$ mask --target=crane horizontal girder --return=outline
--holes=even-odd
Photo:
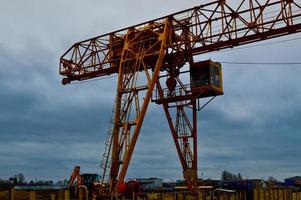
[[[158,33],[163,29],[165,17],[171,19],[171,37],[168,45],[168,49],[165,53],[162,71],[167,62],[171,63],[175,65],[186,62],[189,56],[210,52],[245,44],[277,37],[301,31],[301,0],[241,0],[232,2],[224,0],[220,0],[182,11],[160,18],[116,31],[76,43],[60,58],[60,74],[64,76],[63,85],[75,80],[83,80],[118,73],[121,56],[125,40],[125,36],[129,29],[133,29],[140,31],[150,30]],[[152,60],[155,60],[151,54],[144,59],[148,60],[148,67],[151,68]],[[187,49],[188,44],[191,48]]]

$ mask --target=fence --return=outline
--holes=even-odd
[[[255,189],[253,192],[253,200],[301,200],[301,192],[293,192],[289,189],[280,189],[276,188],[278,189],[273,189],[265,190]]]
[[[200,191],[198,196],[194,196],[187,192],[150,192],[143,195],[130,198],[130,200],[301,200],[301,192],[293,192],[288,189],[278,189],[262,190],[256,189],[249,193],[244,191],[228,192],[209,190]],[[32,191],[24,190],[15,190],[13,189],[9,191],[0,191],[0,200],[75,200],[70,198],[70,194],[69,190],[36,190]],[[127,199],[124,197],[117,198],[121,200],[125,200]],[[85,198],[81,198],[81,200],[86,200]]]
[[[16,190],[12,189],[9,191],[0,191],[0,200],[70,200],[69,190],[30,190],[32,191],[24,190]]]

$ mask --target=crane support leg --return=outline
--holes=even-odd
[[[183,170],[183,176],[187,183],[188,187],[191,192],[196,193],[197,191],[197,182],[198,178],[197,171],[197,125],[196,104],[195,100],[191,103],[193,104],[192,108],[181,105],[179,105],[173,108],[168,108],[168,104],[163,104],[163,106],[167,119],[170,129],[178,154]],[[175,113],[176,116],[174,117],[175,121],[172,120],[171,113]],[[188,113],[193,115],[190,118],[188,115]],[[171,112],[171,109],[175,109],[175,112]],[[187,109],[191,109],[188,112]]]
[[[116,102],[113,134],[112,155],[112,163],[110,173],[110,186],[109,191],[111,196],[115,196],[118,192],[118,186],[123,183],[138,137],[147,109],[151,99],[152,93],[159,76],[161,67],[163,63],[166,47],[169,36],[170,23],[168,19],[164,19],[164,27],[155,31],[150,29],[130,29],[125,37],[125,41],[120,63],[118,78],[118,85]],[[155,64],[150,71],[147,69],[148,65],[147,63],[150,56],[153,60],[150,62]],[[142,93],[143,91],[145,97],[141,98],[137,95]]]
[[[198,187],[197,183],[198,179],[197,166],[197,107],[197,99],[193,98],[188,102],[190,103],[178,101],[175,106],[170,106],[168,101],[162,101],[162,104],[167,120],[176,148],[183,170],[183,176],[188,186],[189,190],[193,193],[197,193],[197,189]],[[160,96],[163,97],[163,91],[159,81],[157,83],[157,88]]]

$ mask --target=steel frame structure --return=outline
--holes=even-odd
[[[112,138],[113,141],[111,171],[110,176],[110,190],[113,194],[116,193],[117,186],[123,182],[140,130],[148,105],[151,99],[151,95],[158,79],[163,60],[170,28],[169,29],[170,23],[168,19],[164,21],[165,26],[158,30],[148,29],[139,30],[135,29],[129,29],[125,37],[125,41],[121,58],[118,76],[118,83],[116,100],[114,126]],[[149,57],[153,58],[150,62],[155,64],[153,67],[153,72],[151,75],[148,69],[148,64],[146,58]],[[146,90],[146,94],[142,101],[139,97],[139,92],[144,90]]]
[[[194,62],[194,56],[210,52],[291,34],[301,32],[301,0],[242,0],[231,2],[224,0],[219,0],[175,13],[170,15],[96,37],[76,43],[61,56],[59,72],[63,77],[62,83],[67,84],[73,81],[79,81],[114,74],[118,74],[117,92],[114,113],[114,124],[111,143],[112,160],[110,166],[109,193],[115,196],[119,184],[124,180],[148,105],[152,97],[154,102],[162,105],[176,146],[183,169],[183,174],[191,191],[195,191],[197,184],[197,119],[198,101],[203,91],[194,92],[186,86],[181,78],[185,64]],[[172,79],[178,87],[171,89],[166,93],[162,83],[164,76]],[[191,109],[191,114],[189,118],[187,109]],[[172,120],[172,114],[175,114],[175,121]]]

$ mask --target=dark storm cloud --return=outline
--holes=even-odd
[[[1,177],[7,177],[19,172],[23,172],[27,177],[34,178],[63,178],[62,174],[69,174],[73,166],[82,162],[87,169],[96,168],[98,164],[102,145],[109,120],[112,103],[111,97],[105,97],[100,94],[104,93],[111,94],[105,88],[93,86],[87,83],[83,88],[78,85],[72,85],[68,87],[63,87],[60,83],[57,73],[57,61],[53,62],[54,58],[53,54],[45,49],[39,44],[29,48],[34,50],[34,52],[15,52],[11,50],[1,49],[1,57],[0,80],[1,94],[0,103],[1,107],[0,118],[0,134],[1,138],[0,143],[1,148],[0,157]],[[97,91],[97,95],[86,95],[92,91]],[[31,53],[34,53],[37,59],[31,58]],[[106,84],[112,84],[113,80]],[[93,98],[93,96],[98,96],[98,98]],[[46,59],[49,55],[50,59]]]
[[[300,172],[300,168],[291,166],[296,166],[300,161],[298,154],[301,150],[299,145],[301,140],[300,127],[301,108],[296,103],[300,101],[300,92],[298,88],[300,81],[297,74],[300,74],[300,68],[296,67],[280,66],[281,67],[243,66],[240,68],[228,66],[224,66],[224,71],[225,75],[224,82],[225,95],[218,97],[205,108],[199,115],[199,174],[203,174],[205,178],[219,178],[222,170],[231,170],[234,172],[240,172],[245,176],[251,177],[266,178],[271,175],[281,179]],[[164,118],[152,118],[153,128],[149,128],[146,132],[148,139],[144,138],[145,142],[143,147],[138,144],[136,152],[139,156],[135,158],[141,162],[141,168],[149,169],[154,168],[151,174],[156,174],[163,177],[168,174],[180,174],[173,168],[180,169],[179,163],[171,137]],[[157,148],[163,143],[165,144],[163,148]],[[165,172],[167,168],[170,169],[169,173]],[[139,174],[138,167],[134,167]],[[157,113],[152,116],[159,116]],[[245,59],[242,55],[240,59]],[[155,112],[159,112],[156,107]],[[162,142],[163,136],[165,140]]]
[[[255,72],[249,74],[251,78],[245,77],[234,83],[240,86],[244,86],[245,80],[249,85],[243,90],[230,86],[230,79],[225,79],[225,88],[226,94],[207,107],[207,110],[202,113],[203,123],[200,129],[201,146],[200,151],[201,162],[203,161],[205,170],[210,172],[211,177],[212,166],[216,166],[216,169],[229,169],[253,177],[265,177],[272,175],[276,177],[283,178],[294,173],[298,174],[300,169],[296,168],[289,168],[300,162],[298,154],[300,150],[299,144],[301,139],[300,132],[300,128],[301,108],[295,104],[300,101],[300,93],[297,88],[301,81],[296,77],[296,73],[301,69],[289,68],[279,70],[271,69],[264,73],[264,77],[257,80],[255,84],[251,82],[253,74],[263,74],[260,68],[251,70]],[[283,83],[282,79],[291,80]]]
[[[46,130],[50,131],[67,132],[74,129],[73,133],[77,135],[84,130],[90,131],[80,125],[88,123],[91,130],[101,127],[97,123],[93,124],[89,116],[99,116],[95,121],[101,122],[104,116],[95,102],[91,101],[88,97],[81,97],[81,88],[76,86],[71,86],[67,88],[60,85],[56,71],[51,68],[57,66],[42,62],[38,62],[32,58],[33,62],[22,63],[20,60],[15,59],[19,57],[15,55],[9,57],[7,55],[1,73],[2,77],[0,81],[2,91],[0,100],[1,106],[1,122],[7,126],[2,126],[2,132],[11,132],[15,133],[30,130],[34,132],[41,132]],[[102,112],[107,113],[111,110],[104,107]],[[102,101],[100,97],[98,103],[102,104],[111,103]],[[38,57],[52,54],[44,52]],[[83,113],[74,117],[74,112]],[[89,88],[89,90],[97,89],[94,86],[93,89]],[[21,122],[23,126],[13,126],[20,125]],[[77,124],[76,128],[73,123]],[[48,68],[42,66],[49,66]],[[44,50],[42,48],[40,52]]]

